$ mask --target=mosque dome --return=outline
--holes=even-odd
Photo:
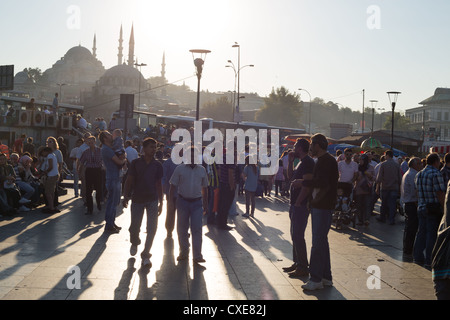
[[[84,61],[95,60],[94,56],[92,54],[89,49],[86,48],[79,45],[68,50],[64,57],[64,61],[65,59],[66,61],[71,60],[78,63]]]
[[[107,85],[130,86],[134,87],[138,84],[140,79],[143,88],[145,85],[146,81],[140,71],[135,68],[125,64],[121,65],[118,65],[111,68],[106,71],[100,80],[100,84]]]
[[[144,79],[141,73],[135,68],[124,64],[122,65],[118,65],[111,68],[107,70],[103,76],[103,77],[110,78],[110,77],[115,78],[126,78],[139,79],[139,77],[142,77],[141,80]]]
[[[35,82],[29,77],[29,76],[27,71],[25,70],[22,71],[17,73],[14,78],[14,83],[17,84],[27,84]]]

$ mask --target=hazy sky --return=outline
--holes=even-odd
[[[97,37],[97,55],[107,70],[117,64],[119,30],[122,23],[124,32],[124,58],[128,60],[128,44],[132,22],[135,30],[135,54],[139,62],[148,64],[141,70],[145,77],[160,76],[163,51],[166,55],[166,77],[170,83],[189,77],[186,84],[196,91],[195,69],[189,49],[208,49],[212,51],[206,58],[201,86],[203,90],[226,91],[234,89],[234,74],[231,68],[225,68],[228,59],[238,64],[238,50],[231,46],[237,41],[241,47],[241,66],[255,64],[255,68],[244,68],[241,72],[241,92],[255,92],[264,97],[274,88],[284,86],[293,93],[303,87],[314,97],[333,101],[356,110],[361,110],[363,102],[362,90],[365,89],[365,105],[370,106],[369,100],[378,100],[377,108],[389,108],[388,91],[401,91],[397,106],[399,110],[417,107],[418,103],[432,95],[437,87],[448,87],[450,82],[450,19],[450,0],[425,0],[283,0],[94,0],[0,0],[2,38],[0,64],[14,64],[16,73],[27,67],[40,67],[43,71],[49,68],[72,47],[80,44],[92,50],[94,32]],[[307,93],[301,92],[302,100],[309,101]]]

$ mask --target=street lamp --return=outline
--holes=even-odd
[[[371,136],[373,136],[374,124],[374,114],[375,110],[374,103],[376,107],[376,105],[378,101],[376,100],[369,100],[370,104],[371,102],[372,108],[372,123],[371,132]]]
[[[305,91],[309,96],[310,101],[309,104],[309,120],[308,129],[308,133],[311,134],[311,96],[309,92],[305,89],[300,88],[297,90],[301,91]]]
[[[391,91],[387,92],[392,108],[391,131],[391,149],[393,149],[394,129],[394,116],[396,104],[398,97],[399,94],[401,94],[401,92],[394,91]]]
[[[197,95],[196,116],[196,121],[199,121],[200,99],[200,82],[202,74],[203,68],[204,63],[206,59],[206,55],[211,52],[210,50],[198,49],[191,49],[190,51],[192,54],[193,59],[197,72],[198,84]]]
[[[62,83],[57,83],[57,84],[59,87],[59,102],[57,103],[62,103],[62,89],[61,91],[62,86],[66,86],[68,84]]]
[[[226,61],[232,65],[227,65],[224,67],[228,67],[233,69],[235,76],[235,85],[234,89],[233,106],[236,101],[236,79],[239,79],[240,71],[245,68],[248,67],[254,67],[254,65],[252,64],[246,65],[242,67],[238,68],[238,70],[236,70],[235,66],[231,60]],[[237,96],[238,102],[236,106],[236,110],[238,110],[238,116],[239,114],[239,101],[241,97],[240,98],[239,91],[239,83],[238,85],[238,94]],[[231,121],[235,121],[235,108],[233,107],[233,120]],[[235,122],[240,122],[238,121],[237,121]]]
[[[380,130],[382,130],[382,125],[383,113],[385,110],[385,108],[377,108],[377,110],[381,111],[380,114]]]
[[[135,62],[135,66],[138,67],[139,67],[139,73],[140,71],[139,78],[139,83],[138,100],[138,107],[139,109],[141,104],[140,101],[141,85],[141,78],[142,72],[141,74],[141,69],[143,66],[147,66],[147,64],[143,63],[140,64],[136,63]]]

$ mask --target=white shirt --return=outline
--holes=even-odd
[[[58,175],[59,173],[58,168],[58,164],[57,159],[54,153],[49,153],[47,157],[45,159],[42,170],[48,170],[49,166],[49,159],[52,159],[52,163],[53,167],[51,171],[47,173],[47,174],[48,177],[52,177]]]
[[[352,160],[348,165],[346,161],[339,161],[338,164],[339,178],[339,182],[346,182],[351,183],[355,173],[358,171],[358,164]]]
[[[192,169],[190,165],[180,164],[174,171],[170,180],[170,184],[178,187],[178,192],[182,197],[192,199],[198,198],[202,197],[202,188],[208,187],[208,179],[206,171],[204,167],[200,165],[197,165]]]
[[[87,126],[87,122],[84,118],[80,118],[78,121],[78,126],[81,128],[86,128]]]
[[[69,157],[70,158],[77,158],[77,153],[78,147],[74,147],[71,151]],[[75,160],[73,160],[73,169],[76,170],[77,165],[77,161]]]
[[[139,157],[137,150],[130,146],[125,149],[125,150],[129,163],[131,163],[131,162]]]

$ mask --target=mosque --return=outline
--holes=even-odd
[[[135,94],[135,106],[139,101],[141,106],[161,105],[168,102],[164,99],[165,92],[161,90],[157,92],[150,91],[150,82],[144,78],[137,66],[137,60],[135,54],[134,27],[132,26],[129,43],[128,54],[128,59],[125,61],[123,43],[123,29],[121,25],[117,58],[117,65],[106,70],[101,61],[97,59],[96,35],[94,35],[92,52],[85,47],[79,45],[72,48],[50,68],[44,71],[39,83],[35,83],[27,76],[26,71],[18,72],[15,77],[15,89],[29,92],[33,96],[48,100],[53,98],[55,92],[61,92],[61,98],[64,102],[83,105],[85,109],[85,117],[89,119],[102,115],[106,118],[119,109],[120,101],[120,94]],[[158,85],[167,83],[165,76],[165,54],[163,54],[161,77],[152,78]]]

